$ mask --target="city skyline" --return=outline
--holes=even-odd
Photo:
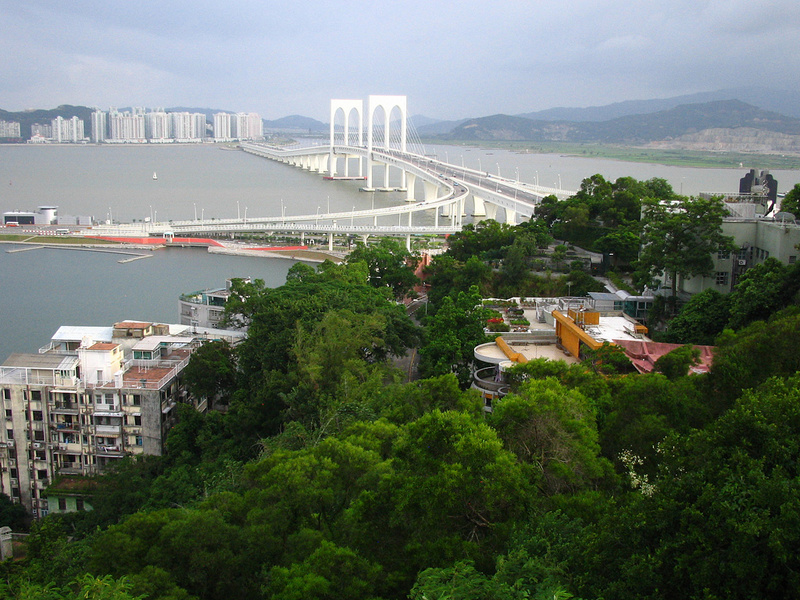
[[[189,10],[175,2],[145,2],[138,7],[139,19],[119,3],[90,0],[79,4],[34,0],[24,3],[0,2],[0,16],[3,20],[0,107],[11,111],[71,104],[91,106],[126,106],[133,97],[146,106],[195,106],[236,112],[252,111],[272,120],[296,113],[325,121],[330,98],[363,98],[370,94],[405,94],[414,100],[409,111],[443,120],[499,113],[514,114],[560,106],[596,106],[624,100],[667,97],[762,82],[787,90],[800,86],[800,55],[795,51],[800,30],[800,6],[784,0],[672,2],[667,6],[648,3],[577,0],[566,7],[549,0],[535,4],[513,0],[494,5],[464,0],[455,11],[450,3],[409,1],[401,4],[384,2],[324,5],[313,3],[284,4],[244,2],[233,6],[209,0],[199,1]]]

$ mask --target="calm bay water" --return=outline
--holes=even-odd
[[[358,193],[361,182],[330,182],[308,172],[240,152],[209,145],[165,146],[66,146],[0,145],[0,211],[32,210],[41,205],[57,205],[61,215],[93,215],[96,219],[139,220],[154,214],[159,220],[199,218],[231,218],[246,211],[248,216],[279,216],[284,203],[286,215],[333,211],[347,211],[396,205],[404,201],[404,193]],[[168,249],[154,252],[154,257],[119,265],[120,255],[66,250],[35,250],[10,254],[5,251],[13,247],[0,244],[0,286],[3,310],[0,319],[0,362],[12,352],[30,352],[44,345],[60,325],[106,325],[125,319],[179,322],[177,298],[181,293],[224,285],[225,278],[250,276],[264,279],[271,286],[281,285],[292,260],[214,255],[198,249]],[[687,195],[707,191],[736,191],[745,169],[696,169],[603,160],[460,147],[428,146],[425,151],[451,163],[516,179],[548,186],[576,190],[582,179],[598,172],[611,181],[623,175],[643,179],[663,176],[677,191]],[[800,181],[800,171],[773,171],[782,192]]]
[[[210,254],[204,249],[172,248],[154,251],[152,257],[122,264],[117,261],[130,257],[112,253],[45,248],[12,253],[6,251],[24,246],[0,244],[0,288],[2,292],[3,315],[0,319],[0,363],[12,352],[36,352],[61,325],[81,325],[104,326],[127,319],[171,323],[180,323],[178,298],[181,294],[224,285],[227,278],[238,277],[260,278],[272,286],[284,284],[287,271],[296,262],[289,260]]]

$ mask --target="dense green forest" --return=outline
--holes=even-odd
[[[660,373],[633,375],[611,347],[575,365],[539,359],[513,368],[511,392],[485,414],[481,399],[469,388],[473,346],[486,340],[483,295],[582,294],[595,283],[580,260],[569,260],[570,244],[615,251],[617,269],[641,284],[659,270],[702,270],[703,264],[679,245],[663,250],[685,255],[646,266],[625,249],[657,223],[664,237],[664,215],[639,209],[664,197],[688,204],[660,180],[607,182],[598,176],[586,180],[577,197],[558,204],[547,202],[537,217],[515,228],[489,221],[452,236],[449,249],[430,266],[430,303],[413,319],[398,301],[413,285],[403,248],[389,240],[353,253],[346,264],[294,265],[282,287],[237,282],[226,312],[230,322],[249,326],[248,339],[234,349],[219,341],[196,351],[184,375],[191,392],[217,409],[203,415],[184,405],[179,422],[168,434],[165,456],[130,460],[96,481],[91,511],[50,516],[32,526],[25,560],[0,564],[0,596],[22,598],[361,600],[373,599],[716,598],[794,597],[800,587],[800,355],[795,347],[800,331],[800,268],[769,261],[750,270],[729,297],[702,293],[685,305],[660,335],[682,344],[716,342],[718,349],[709,374],[687,376],[691,349],[660,365]],[[416,351],[421,379],[408,381],[393,359]],[[0,500],[0,524],[20,522],[18,508]],[[704,221],[716,219],[714,206],[693,205]]]

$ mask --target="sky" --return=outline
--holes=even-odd
[[[499,114],[516,114],[556,107],[598,106],[620,101],[659,98],[765,83],[773,89],[800,90],[800,3],[796,0],[457,0],[228,0],[171,0],[124,2],[116,0],[0,0],[0,108],[13,111],[70,104],[100,107],[184,107],[256,112],[268,120],[298,114],[328,122],[331,98],[366,99],[370,94],[407,95],[409,114],[447,120]]]

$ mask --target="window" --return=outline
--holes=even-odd
[[[135,406],[140,406],[141,402],[141,395],[137,394],[133,394],[132,397],[132,405]]]
[[[717,272],[716,275],[716,285],[728,285],[729,278],[729,274],[726,272]]]
[[[730,255],[730,251],[722,251],[718,252],[718,259],[720,260],[724,260],[729,259]]]
[[[58,507],[60,511],[66,511],[67,507],[65,498],[59,498],[58,501]]]
[[[32,417],[33,421],[41,421],[43,420],[42,411],[35,410],[33,411],[32,412]]]
[[[12,410],[10,409],[5,409],[5,415],[7,419],[11,419],[12,417]]]
[[[76,498],[76,506],[77,510],[81,511],[84,510],[84,502],[83,498]]]
[[[13,440],[14,438],[14,430],[12,429],[7,429],[7,439],[9,440]]]
[[[12,468],[8,471],[10,472],[10,477],[13,479],[17,479],[18,475],[17,469],[16,468]]]
[[[31,390],[31,400],[34,401],[41,401],[42,397],[41,391],[39,390]]]
[[[46,452],[42,450],[37,450],[34,452],[35,458],[36,460],[40,460],[42,461],[46,460]]]
[[[48,479],[47,478],[47,470],[45,469],[38,469],[37,472],[37,479],[42,480]]]
[[[3,391],[3,398],[6,400],[10,400],[11,398],[11,390],[7,388],[4,388]]]
[[[141,417],[140,415],[135,415],[134,418],[134,425],[139,426],[141,426],[142,422]]]
[[[796,255],[792,255],[788,257],[788,263],[791,264],[795,264],[796,262],[797,257]]]
[[[137,435],[136,437],[135,435],[135,445],[138,446],[142,446],[143,444],[143,438],[141,435]]]

